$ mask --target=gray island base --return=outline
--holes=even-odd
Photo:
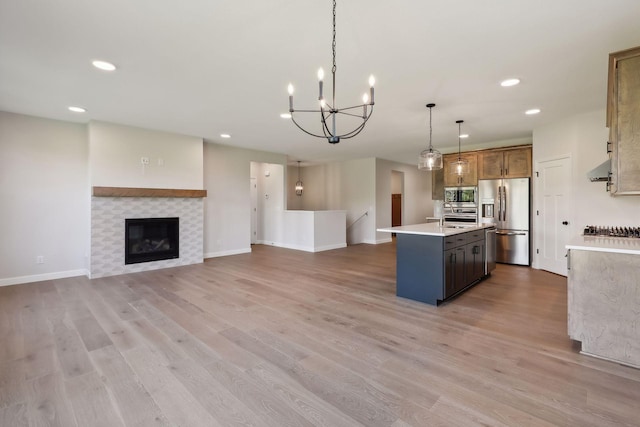
[[[634,238],[578,236],[567,246],[569,259],[568,292],[568,333],[570,338],[581,343],[581,353],[626,365],[640,369],[640,239]]]
[[[485,231],[491,225],[451,225],[442,227],[435,223],[429,223],[379,229],[378,231],[396,233],[397,263],[397,296],[433,305],[437,305],[457,295],[477,283],[489,273],[485,265],[487,250]],[[496,246],[489,244],[490,249]]]

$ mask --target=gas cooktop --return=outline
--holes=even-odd
[[[593,226],[589,225],[584,228],[584,236],[604,236],[615,237],[636,238],[640,238],[640,227],[620,227],[598,226]]]

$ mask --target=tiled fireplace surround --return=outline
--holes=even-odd
[[[91,202],[91,232],[90,277],[95,278],[199,263],[203,263],[203,230],[204,210],[203,198],[206,193],[200,190],[174,190],[107,188],[112,191],[104,191],[105,187],[94,187]],[[179,217],[179,243],[180,251],[179,258],[135,264],[125,265],[125,218],[159,218],[162,217]],[[145,193],[144,197],[131,196]],[[178,196],[182,194],[188,194],[187,198]],[[162,197],[168,194],[174,194],[169,197]]]

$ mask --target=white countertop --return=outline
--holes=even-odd
[[[610,237],[606,236],[577,236],[570,241],[566,248],[569,249],[594,251],[618,253],[640,255],[640,239],[638,238]]]
[[[428,223],[391,227],[377,229],[378,232],[387,232],[405,234],[410,234],[434,236],[447,236],[493,227],[493,224],[484,224],[454,223],[448,222],[448,226],[440,227],[438,223]],[[461,228],[453,228],[455,227],[463,227]]]

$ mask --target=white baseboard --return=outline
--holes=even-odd
[[[366,239],[362,241],[362,243],[369,244],[379,244],[388,243],[392,242],[392,238],[383,238],[385,239],[380,239],[374,240]]]
[[[251,253],[251,248],[242,248],[244,249],[232,250],[215,252],[205,253],[202,258],[210,258],[227,256],[247,253]]]
[[[348,247],[347,246],[346,242],[341,244],[328,245],[317,247],[315,248],[315,252],[318,252],[332,250],[342,248]]]
[[[26,283],[37,282],[49,280],[61,279],[70,277],[85,276],[89,277],[89,271],[82,269],[74,270],[41,274],[0,279],[0,286],[7,286]]]
[[[304,246],[288,244],[273,242],[259,241],[258,244],[263,244],[268,246],[272,246],[284,248],[288,249],[297,250],[308,252],[318,252],[347,247],[346,243],[342,244],[328,245],[317,247],[315,248],[311,246]]]

